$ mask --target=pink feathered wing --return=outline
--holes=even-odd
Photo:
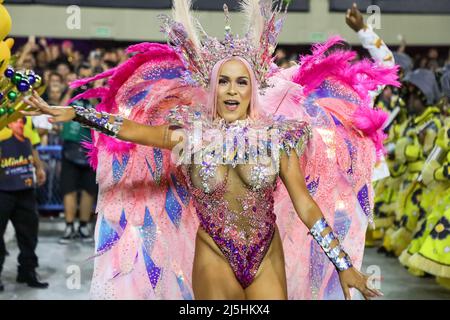
[[[324,44],[314,45],[312,55],[301,57],[300,66],[277,72],[271,80],[274,85],[264,96],[268,112],[288,118],[300,119],[309,122],[313,129],[313,138],[300,161],[309,191],[340,239],[344,247],[353,260],[355,267],[361,268],[364,249],[366,227],[372,218],[373,201],[372,174],[377,155],[382,154],[384,135],[381,129],[387,117],[383,111],[372,109],[369,91],[375,90],[381,85],[398,85],[396,78],[396,68],[384,68],[368,60],[352,63],[356,53],[339,51],[326,55],[328,49],[340,41],[340,37],[334,37]],[[308,233],[307,229],[298,218],[286,189],[280,184],[275,200],[275,209],[282,238],[285,255],[289,299],[344,299],[338,275],[333,266],[326,256]]]
[[[94,271],[91,287],[91,296],[95,299],[193,299],[191,277],[195,238],[198,222],[191,205],[183,176],[171,163],[169,151],[127,143],[93,132],[93,144],[85,144],[89,151],[92,165],[97,168],[97,181],[99,185],[99,194],[97,206],[98,217],[95,234],[96,245]],[[113,70],[89,79],[75,82],[72,86],[79,86],[103,78],[109,78],[105,87],[93,89],[77,96],[73,100],[85,98],[98,98],[102,101],[97,105],[97,110],[120,114],[127,118],[143,124],[154,125],[163,124],[166,112],[178,104],[195,105],[203,102],[204,91],[185,85],[181,79],[184,68],[174,51],[166,45],[145,43],[128,48],[128,52],[136,54],[126,62]]]

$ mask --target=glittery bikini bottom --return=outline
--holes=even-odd
[[[238,237],[232,236],[233,232],[227,232],[220,228],[215,228],[209,224],[202,223],[201,226],[211,237],[224,255],[228,261],[238,281],[244,289],[252,283],[263,260],[269,248],[275,233],[275,225],[266,226],[256,233],[256,239],[252,241],[248,241],[242,240]]]

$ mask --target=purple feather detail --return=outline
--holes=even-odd
[[[364,185],[364,187],[362,187],[358,193],[357,197],[360,205],[363,211],[367,217],[370,217],[371,213],[370,201],[369,200],[368,189],[367,185]]]

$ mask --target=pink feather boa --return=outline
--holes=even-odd
[[[325,80],[330,79],[345,84],[354,90],[361,100],[359,106],[352,116],[352,122],[355,127],[374,142],[377,152],[378,159],[384,152],[383,140],[387,137],[382,130],[385,122],[388,117],[386,112],[372,108],[369,92],[377,90],[379,86],[384,85],[400,86],[398,79],[398,66],[390,67],[386,67],[367,59],[355,62],[356,53],[352,51],[337,50],[325,56],[326,51],[333,46],[342,42],[344,40],[339,36],[333,36],[326,42],[322,44],[317,44],[313,46],[311,55],[302,56],[300,59],[300,66],[297,71],[292,77],[293,82],[303,86],[303,91],[306,96],[320,86]]]
[[[385,123],[388,118],[388,114],[382,110],[378,109],[369,108],[361,106],[360,105],[352,115],[353,119],[352,120],[354,126],[358,129],[366,136],[370,138],[374,143],[376,149],[377,155],[377,161],[383,155],[385,154],[385,149],[383,143],[387,136],[382,130]]]
[[[293,76],[292,81],[303,86],[305,95],[319,87],[327,78],[332,78],[353,88],[358,94],[362,100],[365,100],[369,91],[376,90],[379,85],[388,85],[399,86],[397,72],[399,67],[388,67],[382,66],[367,59],[352,63],[356,56],[354,51],[337,50],[326,56],[325,52],[333,46],[342,42],[344,40],[339,36],[333,36],[328,41],[323,44],[317,44],[313,46],[312,54],[300,57],[300,66],[297,73]]]
[[[126,52],[129,54],[136,54],[118,67],[106,71],[93,77],[77,80],[69,84],[73,88],[79,87],[94,81],[102,79],[109,78],[106,86],[88,90],[71,99],[68,103],[69,104],[78,99],[92,99],[97,98],[102,100],[96,107],[96,111],[104,111],[112,113],[118,113],[118,108],[116,98],[118,92],[121,87],[133,74],[142,64],[150,62],[157,64],[160,62],[173,60],[176,64],[180,61],[178,56],[173,49],[166,45],[154,43],[141,43],[127,48]],[[92,130],[93,143],[86,142],[82,144],[88,151],[88,158],[93,168],[97,168],[98,162],[97,158],[98,144],[105,146],[106,150],[111,153],[125,153],[135,148],[135,144],[125,142],[103,135],[98,135],[97,139],[93,139],[97,135]]]

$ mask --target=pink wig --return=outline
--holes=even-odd
[[[240,57],[236,56],[234,57],[226,58],[216,63],[211,73],[210,82],[210,88],[208,94],[208,103],[207,107],[210,112],[209,116],[212,121],[218,116],[217,109],[217,90],[219,79],[219,73],[221,68],[223,64],[231,60],[237,60],[243,63],[247,69],[249,73],[252,87],[252,92],[250,104],[248,112],[249,118],[254,119],[259,118],[262,114],[262,109],[259,103],[258,94],[258,84],[254,73],[249,63],[244,59]]]

